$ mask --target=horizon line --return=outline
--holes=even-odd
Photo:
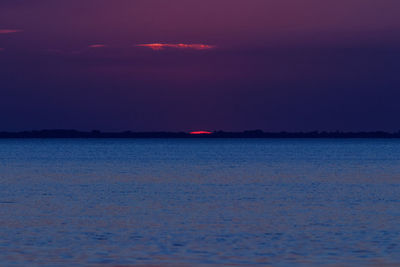
[[[280,138],[285,139],[290,138],[309,139],[314,138],[341,139],[350,138],[348,139],[360,138],[364,139],[368,138],[393,139],[400,139],[400,131],[394,132],[377,131],[361,132],[347,132],[335,131],[329,132],[325,131],[293,132],[265,132],[261,130],[257,130],[237,132],[216,131],[212,132],[205,131],[187,132],[170,132],[166,131],[150,132],[135,132],[131,131],[109,132],[103,132],[99,130],[84,131],[61,129],[56,129],[52,130],[38,130],[14,132],[0,131],[0,139],[58,139],[72,139],[76,138],[105,139],[126,139],[161,138],[183,138],[187,139],[200,138],[243,138],[248,139],[255,138],[268,139]]]

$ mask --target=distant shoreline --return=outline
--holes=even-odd
[[[249,139],[254,138],[275,139],[280,138],[305,138],[303,139],[316,138],[344,139],[355,138],[370,138],[389,139],[400,138],[400,132],[392,133],[380,131],[370,132],[320,132],[316,131],[310,132],[264,132],[260,130],[237,132],[232,132],[216,131],[209,134],[191,134],[187,132],[133,132],[129,131],[119,132],[84,131],[70,130],[41,130],[37,131],[5,132],[0,132],[0,139],[49,139],[66,138],[71,139],[78,138],[101,139],[139,139],[152,138],[156,139],[165,138],[205,139],[232,138],[245,138]]]

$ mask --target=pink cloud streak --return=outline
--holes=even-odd
[[[8,34],[22,32],[22,30],[16,29],[0,29],[0,34]]]
[[[156,43],[153,43],[149,44],[142,44],[136,45],[142,47],[147,47],[153,50],[161,50],[165,48],[187,49],[202,50],[212,49],[216,47],[212,45],[200,44],[174,44]]]
[[[92,44],[94,45],[89,45],[89,48],[103,48],[108,46],[104,44]]]

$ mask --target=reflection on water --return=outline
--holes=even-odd
[[[335,266],[357,266],[370,264],[374,266],[397,266],[400,262],[400,141],[394,140],[0,140],[0,265],[81,266],[180,266],[247,265],[300,266],[320,265]]]

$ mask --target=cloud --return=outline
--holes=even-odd
[[[4,51],[5,49],[4,48],[0,48],[0,52]]]
[[[199,50],[203,50],[212,49],[216,47],[212,45],[200,44],[176,44],[156,43],[152,43],[150,44],[142,44],[136,45],[142,47],[147,47],[153,50],[161,50],[165,48],[188,49]]]
[[[92,48],[103,48],[108,46],[104,44],[92,44],[94,45],[90,45],[87,47]]]
[[[0,34],[8,34],[22,32],[22,30],[16,29],[0,29]]]

